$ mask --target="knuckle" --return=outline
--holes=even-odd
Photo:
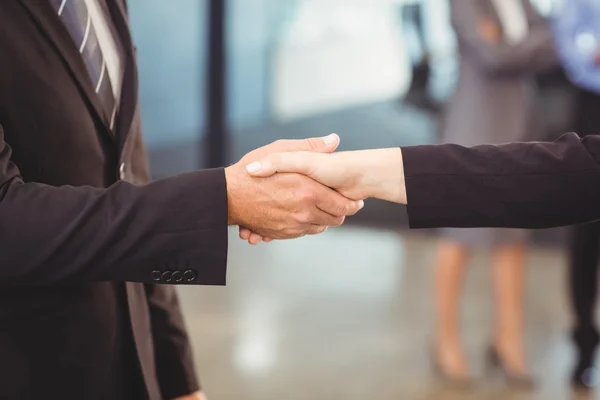
[[[316,195],[314,191],[309,188],[305,188],[300,192],[301,200],[302,202],[309,203],[314,203],[316,200]]]
[[[347,204],[341,203],[336,203],[332,208],[331,215],[335,216],[336,217],[342,217],[346,215],[347,215],[348,209]]]
[[[306,143],[306,147],[311,150],[315,150],[319,147],[315,144],[315,140],[312,138],[307,138],[309,139],[304,139],[305,143]]]
[[[313,218],[312,217],[312,213],[309,211],[303,211],[296,214],[296,221],[302,224],[307,224],[311,222]]]

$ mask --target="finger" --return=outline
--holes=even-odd
[[[314,202],[317,208],[330,215],[336,217],[349,216],[354,215],[364,207],[364,201],[360,200],[358,201],[350,200],[334,190],[321,186],[315,190]]]
[[[321,162],[325,161],[324,156],[309,152],[303,151],[301,152],[284,152],[271,154],[264,157],[260,160],[251,163],[246,166],[246,170],[251,176],[260,177],[266,177],[271,176],[278,172],[299,173],[305,175],[310,176],[316,165]]]
[[[248,229],[243,227],[239,227],[239,237],[242,239],[247,241],[249,239],[252,232]]]
[[[268,237],[264,237],[263,240],[263,242],[268,243],[272,242],[273,240],[273,239]]]
[[[301,214],[298,218],[298,222],[306,226],[307,231],[304,231],[305,234],[308,234],[314,226],[339,226],[343,224],[345,217],[343,216],[334,216],[322,210],[315,206],[309,213]]]
[[[307,229],[306,234],[310,235],[314,235],[322,233],[326,231],[328,227],[329,226],[317,225],[313,225]]]
[[[304,139],[298,140],[279,140],[269,145],[268,145],[270,152],[282,152],[303,151],[307,151],[321,153],[331,153],[336,150],[340,143],[340,139],[338,135],[333,133],[325,137]]]
[[[250,237],[249,237],[248,241],[251,245],[255,245],[259,244],[263,241],[263,237],[255,233],[251,233]]]

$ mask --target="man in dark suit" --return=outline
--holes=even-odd
[[[362,206],[301,175],[290,175],[265,182],[247,177],[243,165],[193,172],[149,183],[138,108],[135,53],[128,28],[125,0],[4,0],[0,9],[0,299],[0,400],[43,398],[101,400],[202,398],[175,289],[167,284],[221,285],[225,283],[228,225],[242,225],[276,238],[289,238],[322,232],[329,225],[337,225]],[[273,151],[295,150],[334,151],[339,139],[333,135],[323,140],[278,142],[255,151],[251,157],[261,157]]]

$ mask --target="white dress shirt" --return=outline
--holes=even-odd
[[[514,44],[519,42],[527,36],[529,29],[527,18],[523,7],[522,0],[491,0],[499,16],[503,28],[505,41],[509,44]]]

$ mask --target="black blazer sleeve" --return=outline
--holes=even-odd
[[[11,150],[0,127],[0,284],[49,284],[61,282],[82,282],[103,280],[151,283],[155,281],[157,271],[178,270],[192,270],[184,284],[225,284],[227,246],[227,206],[226,183],[223,169],[206,170],[184,174],[138,187],[121,181],[106,189],[87,187],[53,187],[37,183],[23,183],[17,166],[11,161]]]
[[[501,145],[488,145],[469,148],[451,144],[408,147],[402,149],[405,172],[409,221],[411,228],[456,227],[490,227],[547,228],[588,222],[600,219],[600,136],[594,135],[581,139],[575,133],[570,133],[551,143],[520,143]]]
[[[199,391],[200,386],[194,364],[192,351],[175,287],[168,285],[144,285],[146,290],[151,319],[152,334],[156,359],[157,377],[163,398],[170,399],[181,397]]]

